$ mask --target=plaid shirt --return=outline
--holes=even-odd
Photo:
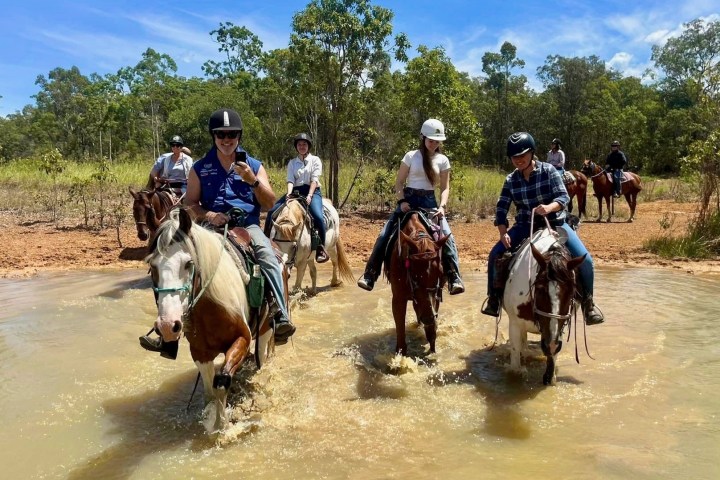
[[[557,201],[562,207],[560,211],[547,214],[548,221],[555,226],[560,225],[564,222],[566,214],[565,209],[570,200],[561,176],[554,166],[536,160],[536,165],[530,175],[529,180],[525,180],[521,172],[517,169],[506,177],[496,208],[495,225],[508,225],[507,217],[511,203],[515,204],[517,211],[515,218],[516,224],[530,224],[530,217],[532,209],[542,204],[547,204]]]

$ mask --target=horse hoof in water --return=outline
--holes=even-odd
[[[634,219],[633,218],[629,218],[627,221],[627,223],[633,223]]]

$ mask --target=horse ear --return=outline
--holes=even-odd
[[[185,208],[179,208],[179,212],[180,228],[185,234],[189,234],[192,224],[192,220],[189,214]]]
[[[579,257],[576,257],[570,260],[567,265],[569,270],[573,270],[580,266],[586,258],[587,257],[587,253]]]
[[[450,234],[448,234],[441,238],[436,242],[436,247],[437,245],[438,250],[442,249],[447,241],[449,240],[450,236]]]
[[[545,258],[540,251],[536,248],[532,242],[530,244],[533,256],[541,268],[545,268],[547,266],[547,262]]]
[[[128,186],[129,193],[131,194],[134,199],[138,199],[139,194],[135,192],[132,188],[133,187]]]

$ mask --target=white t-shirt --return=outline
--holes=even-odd
[[[423,162],[421,150],[414,150],[406,153],[402,161],[410,169],[406,182],[406,186],[415,189],[434,190],[434,186],[430,182],[427,177],[423,168]],[[450,169],[450,164],[449,160],[444,154],[436,153],[432,159],[433,170],[438,174],[438,179],[440,173]]]
[[[319,179],[322,174],[322,162],[320,158],[309,153],[303,161],[299,156],[289,161],[287,168],[287,183],[292,183],[296,187],[304,185],[310,185],[313,181],[319,184]]]
[[[173,162],[172,157],[173,153],[166,153],[157,159],[151,170],[151,174],[161,176],[167,179],[171,182],[175,182],[186,183],[193,161],[191,157],[183,153],[182,152],[177,162]]]

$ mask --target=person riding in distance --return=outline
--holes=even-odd
[[[560,140],[556,138],[554,138],[551,143],[551,148],[547,155],[547,163],[555,167],[560,173],[561,177],[564,173],[564,167],[566,159],[564,151],[560,148],[562,148]]]
[[[244,226],[251,238],[251,246],[281,311],[275,318],[275,339],[278,344],[284,343],[295,331],[295,326],[290,322],[288,308],[285,299],[281,265],[278,261],[268,238],[259,227],[259,217],[261,208],[269,209],[275,203],[275,196],[266,172],[260,161],[247,155],[245,163],[235,163],[236,151],[247,154],[239,145],[243,130],[242,120],[236,111],[225,108],[213,112],[209,120],[209,131],[215,144],[204,157],[195,163],[188,178],[188,188],[184,201],[197,220],[204,221],[216,227],[223,227],[230,219],[226,213],[233,208],[239,208],[246,213]],[[164,352],[168,343],[178,343],[150,339],[145,336],[140,339],[142,346],[148,350]],[[237,287],[244,288],[244,284]]]
[[[296,192],[304,197],[319,237],[319,244],[316,250],[316,262],[321,263],[328,261],[329,257],[324,247],[326,236],[326,227],[323,212],[323,204],[319,180],[322,173],[322,162],[320,158],[310,153],[312,146],[312,138],[306,133],[300,133],[294,137],[294,146],[299,155],[287,163],[287,192],[267,214],[265,225],[265,234],[269,236],[272,229],[273,214],[285,203],[287,197]]]
[[[407,152],[402,160],[396,176],[395,189],[398,206],[386,223],[376,241],[362,277],[358,281],[358,286],[368,291],[372,290],[376,281],[380,274],[386,250],[392,231],[405,213],[413,209],[437,209],[437,217],[443,233],[450,236],[443,248],[442,260],[448,282],[448,288],[451,295],[460,294],[465,290],[459,271],[459,258],[457,248],[446,218],[445,213],[450,191],[450,163],[448,158],[441,153],[441,142],[446,139],[444,125],[438,119],[428,119],[422,124],[419,149]],[[439,207],[436,199],[434,187],[439,184],[441,191]]]
[[[157,188],[163,185],[167,184],[174,193],[179,196],[186,192],[187,179],[193,163],[193,159],[182,151],[184,147],[183,140],[178,134],[171,138],[170,142],[172,152],[161,155],[155,162],[150,172],[147,188]]]
[[[621,192],[621,184],[623,176],[623,171],[627,166],[628,163],[626,155],[620,149],[620,142],[616,140],[611,143],[611,153],[607,156],[605,170],[612,172],[614,188],[614,192],[613,196],[616,198],[620,196]]]
[[[531,234],[530,229],[532,210],[537,207],[536,214],[546,216],[552,227],[556,229],[563,229],[567,236],[566,246],[573,257],[588,255],[578,269],[578,288],[581,295],[581,305],[586,325],[601,324],[605,319],[596,308],[593,299],[594,275],[594,264],[591,256],[574,230],[565,222],[566,214],[565,210],[569,197],[559,173],[552,165],[538,161],[535,155],[535,143],[532,136],[525,132],[511,134],[507,141],[507,155],[516,169],[506,177],[496,207],[495,224],[499,230],[500,240],[491,250],[488,261],[488,297],[481,313],[495,317],[499,316],[500,304],[503,292],[502,288],[496,288],[496,261],[506,250],[518,248]],[[511,204],[516,205],[515,224],[509,230],[507,216]],[[536,222],[541,228],[545,222]]]

